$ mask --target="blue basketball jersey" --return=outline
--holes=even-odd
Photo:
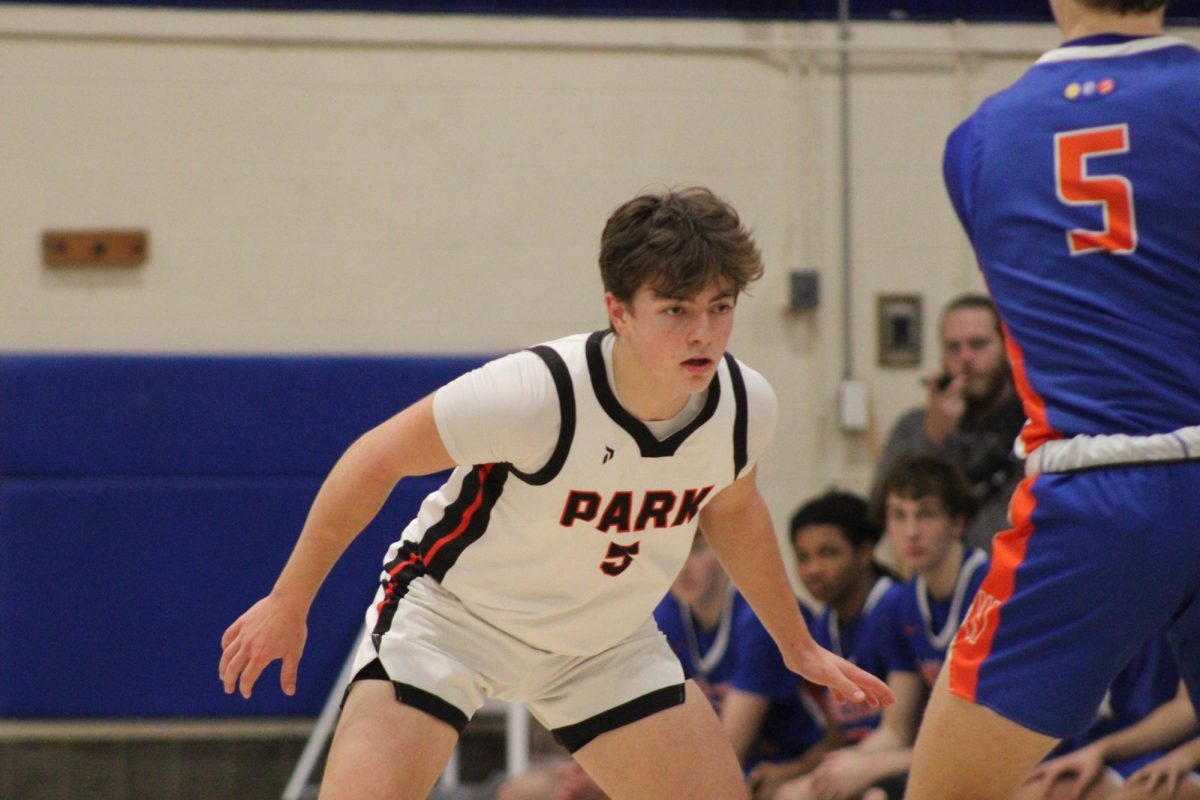
[[[987,555],[979,549],[967,549],[954,589],[950,597],[939,600],[932,597],[923,579],[917,576],[892,590],[896,593],[894,617],[890,632],[884,639],[883,656],[888,671],[917,672],[929,688],[933,687],[944,661],[948,647],[971,606],[979,586],[987,572],[989,563]]]
[[[832,607],[826,607],[811,628],[814,640],[823,647],[841,656],[874,675],[886,681],[887,669],[883,648],[883,638],[893,624],[895,602],[899,596],[894,589],[899,585],[889,577],[881,575],[875,581],[858,616],[851,620],[840,620]],[[856,743],[879,725],[881,710],[861,703],[838,703],[830,691],[825,690],[825,705],[827,712],[838,724],[846,740]]]
[[[824,736],[824,718],[807,683],[786,667],[778,648],[743,597],[730,587],[721,619],[715,629],[706,631],[699,629],[687,607],[668,594],[655,610],[654,615],[660,629],[679,658],[686,676],[696,681],[719,711],[722,699],[731,687],[770,698],[770,704],[757,741],[746,759],[746,769],[763,760],[785,760],[799,756]],[[811,614],[802,606],[806,622],[811,626]]]
[[[1200,51],[1170,36],[1135,38],[1105,34],[1069,42],[1043,56],[1017,83],[985,101],[950,137],[943,166],[951,200],[969,236],[1004,323],[1015,377],[1030,421],[1021,438],[1028,452],[1047,440],[1084,434],[1160,434],[1200,423],[1200,172]]]

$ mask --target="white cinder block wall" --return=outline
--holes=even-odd
[[[377,14],[207,12],[6,5],[0,16],[0,348],[12,351],[391,352],[497,352],[604,324],[595,257],[602,222],[614,206],[648,186],[704,183],[733,202],[760,237],[769,272],[741,307],[732,350],[771,378],[783,406],[776,443],[759,470],[779,530],[798,501],[832,484],[865,490],[878,441],[895,415],[920,398],[919,375],[936,367],[935,311],[950,295],[982,285],[941,187],[940,158],[944,136],[981,98],[1007,84],[1058,37],[1050,26],[854,24],[851,42],[851,372],[869,383],[875,431],[848,435],[837,429],[836,387],[848,364],[843,340],[837,28],[832,24],[400,16]],[[127,227],[149,229],[152,258],[137,269],[49,270],[41,266],[40,235],[47,228]],[[923,368],[882,369],[875,364],[875,295],[899,291],[923,294],[926,313]],[[798,266],[820,270],[822,299],[815,313],[786,313],[786,272]]]

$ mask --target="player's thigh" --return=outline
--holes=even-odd
[[[943,669],[925,712],[917,739],[905,797],[909,800],[1008,800],[1034,767],[1056,743],[1055,739],[1023,727],[980,705],[966,701],[949,693],[947,671]]]
[[[712,707],[694,682],[687,681],[684,702],[601,734],[575,753],[575,758],[613,800],[652,798],[656,800],[738,800],[747,796],[741,770],[731,746]]]
[[[423,800],[430,793],[456,744],[459,734],[454,727],[422,711],[397,701],[394,687],[387,681],[369,680],[354,683],[345,704],[331,747],[321,785],[320,800]]]

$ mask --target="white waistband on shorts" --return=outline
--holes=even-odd
[[[1200,460],[1200,425],[1186,427],[1167,433],[1147,435],[1108,434],[1100,435],[1078,435],[1068,439],[1051,440],[1044,443],[1028,456],[1025,465],[1025,475],[1031,476],[1044,472],[1066,472],[1097,467],[1167,461]]]

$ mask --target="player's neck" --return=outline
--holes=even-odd
[[[693,603],[688,605],[693,619],[699,626],[701,630],[707,631],[716,628],[720,621],[725,603],[727,583],[722,581],[719,585]]]
[[[839,621],[846,622],[856,619],[862,612],[868,596],[875,581],[875,575],[872,569],[861,577],[857,583],[847,595],[833,605]]]
[[[924,580],[931,595],[937,600],[945,600],[951,596],[955,588],[962,565],[966,545],[960,541],[956,541],[949,547],[945,556],[939,563],[930,567],[930,569],[921,571],[920,575]]]
[[[1089,36],[1104,34],[1115,34],[1131,36],[1146,36],[1161,35],[1163,31],[1163,12],[1148,14],[1128,14],[1123,16],[1119,14],[1076,9],[1076,13],[1069,13],[1059,22],[1064,41],[1069,41]]]

